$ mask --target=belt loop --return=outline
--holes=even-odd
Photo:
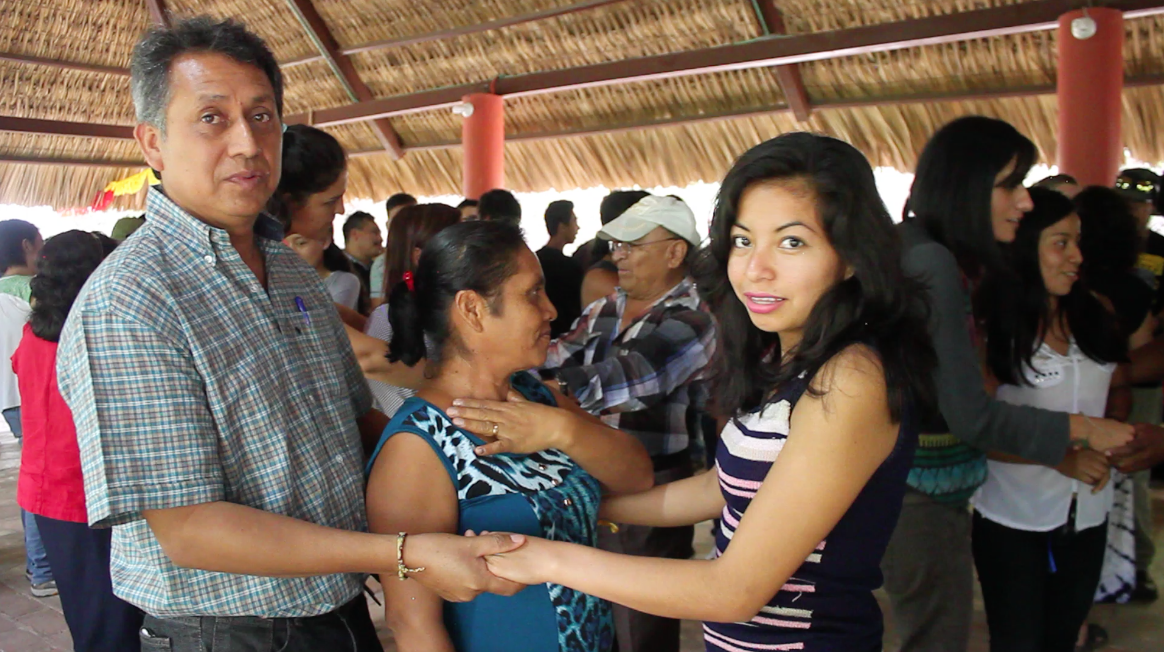
[[[211,646],[208,652],[231,652],[231,632],[234,619],[227,617],[216,617],[211,619]]]

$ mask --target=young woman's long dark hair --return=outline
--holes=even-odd
[[[423,248],[414,276],[412,289],[403,281],[392,289],[389,299],[389,320],[393,330],[388,359],[392,362],[401,361],[410,367],[426,357],[430,363],[438,363],[450,337],[449,317],[450,308],[457,293],[466,290],[475,291],[490,301],[490,308],[496,312],[502,307],[493,303],[505,281],[517,271],[516,255],[525,245],[523,231],[510,223],[499,221],[472,221],[457,223],[437,233]],[[426,335],[434,350],[427,350]]]
[[[1002,263],[1001,252],[993,231],[991,202],[997,176],[1013,160],[1016,164],[1013,172],[998,185],[1010,189],[1018,188],[1038,158],[1036,146],[1007,122],[980,116],[967,116],[948,123],[932,136],[920,155],[911,190],[904,209],[904,219],[917,221],[930,237],[950,250],[967,276],[978,279],[986,272],[998,270]]]
[[[301,203],[309,196],[323,191],[335,183],[346,169],[347,163],[345,151],[335,137],[325,131],[306,125],[289,125],[283,135],[282,171],[278,187],[268,202],[267,211],[282,223],[285,232],[290,233],[292,211],[295,205]]]
[[[1080,246],[1083,257],[1083,271],[1085,278],[1089,272],[1123,273],[1132,270],[1136,265],[1140,243],[1140,233],[1137,220],[1125,198],[1112,188],[1092,186],[1082,190],[1074,199],[1075,209],[1081,220],[1083,236]]]
[[[1089,290],[1084,279],[1077,280],[1068,294],[1059,298],[1057,311],[1052,313],[1039,261],[1039,239],[1044,230],[1076,212],[1071,199],[1055,191],[1043,188],[1030,188],[1033,210],[1025,214],[1018,228],[1015,241],[1006,247],[1005,258],[1012,273],[987,279],[979,290],[976,311],[984,323],[987,340],[987,365],[999,382],[1014,385],[1028,384],[1023,368],[1029,366],[1050,325],[1057,320],[1066,325],[1078,346],[1087,357],[1100,362],[1118,362],[1127,358],[1127,340],[1116,319]]]
[[[853,343],[867,343],[879,354],[887,382],[890,412],[895,420],[901,419],[908,402],[925,410],[934,404],[932,374],[937,362],[927,330],[925,305],[916,299],[925,293],[922,285],[902,272],[900,239],[877,191],[871,167],[863,155],[849,144],[829,137],[795,132],[765,142],[744,153],[725,177],[717,199],[708,253],[701,257],[698,281],[718,320],[719,348],[713,381],[715,410],[726,415],[762,406],[775,389],[805,373],[811,378],[828,360]],[[727,267],[731,251],[731,231],[736,222],[740,198],[746,189],[756,185],[793,179],[803,181],[814,193],[819,215],[829,241],[853,275],[825,292],[814,306],[803,329],[803,338],[787,360],[783,358],[778,335],[757,329],[728,280]]]
[[[416,204],[405,206],[392,219],[389,225],[388,242],[386,254],[384,288],[383,296],[390,296],[392,289],[403,280],[404,273],[412,271],[413,263],[412,256],[415,249],[423,249],[430,239],[442,230],[461,221],[460,211],[446,204]]]
[[[84,284],[105,258],[118,245],[116,241],[104,235],[77,230],[71,230],[50,238],[43,247],[37,273],[30,281],[32,305],[29,321],[33,333],[44,340],[57,342],[70,310]]]

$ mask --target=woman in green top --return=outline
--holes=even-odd
[[[23,220],[12,219],[0,221],[0,267],[4,270],[0,279],[0,293],[13,295],[28,302],[31,296],[29,282],[36,273],[36,264],[43,246],[43,240],[36,226]]]
[[[0,221],[0,267],[3,271],[0,280],[0,294],[9,294],[21,300],[26,311],[31,296],[30,279],[35,275],[43,240],[36,226],[23,220],[13,219]],[[36,597],[49,597],[58,593],[45,550],[32,514],[21,510],[26,552],[26,574],[30,582],[32,594]],[[0,370],[5,377],[0,379],[0,411],[13,434],[19,442],[22,434],[19,395],[16,389],[16,379],[10,364],[5,364]],[[4,312],[3,318],[21,322],[0,325],[0,330],[21,333],[27,317],[27,311]],[[14,347],[0,353],[5,363],[14,351]]]

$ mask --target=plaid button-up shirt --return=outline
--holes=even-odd
[[[363,577],[355,574],[294,578],[244,576],[177,567],[164,553],[141,512],[224,500],[334,528],[366,530],[361,447],[356,419],[370,408],[371,398],[335,310],[316,272],[278,241],[282,233],[272,218],[261,216],[254,230],[266,264],[268,286],[265,290],[231,244],[227,232],[200,222],[154,188],[147,198],[147,222],[99,267],[75,302],[62,335],[58,360],[59,383],[77,424],[90,525],[114,528],[111,567],[114,593],[158,617],[197,615],[283,617],[310,616],[331,611],[360,594]]]
[[[716,322],[699,297],[692,279],[685,279],[652,306],[648,312],[619,332],[627,298],[623,289],[588,306],[571,331],[552,342],[544,369],[557,369],[557,376],[584,409],[600,417],[609,425],[635,435],[653,457],[678,453],[688,449],[696,426],[693,411],[704,408],[706,393],[702,380],[705,368],[716,351]]]

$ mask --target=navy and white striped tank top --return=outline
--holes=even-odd
[[[704,623],[706,650],[730,652],[767,652],[787,650],[860,652],[882,650],[883,618],[872,592],[883,583],[879,565],[899,516],[917,438],[916,428],[903,422],[896,445],[825,540],[821,542],[789,580],[754,618],[745,623]],[[723,555],[749,505],[789,436],[791,412],[808,385],[801,379],[778,393],[762,410],[738,416],[724,428],[717,454],[717,471],[726,504],[716,536],[716,556]],[[806,432],[797,432],[797,437],[813,436]],[[821,474],[831,472],[823,466]]]

